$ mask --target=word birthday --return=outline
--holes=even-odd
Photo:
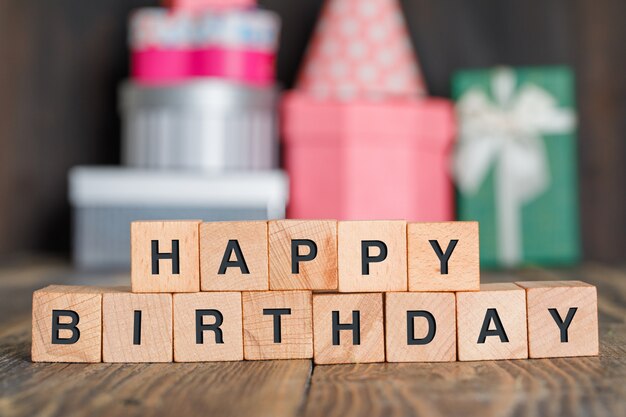
[[[318,364],[369,362],[430,362],[585,356],[598,354],[597,288],[579,281],[539,281],[480,284],[478,222],[411,223],[396,221],[279,220],[275,221],[226,222],[174,221],[135,222],[131,224],[131,289],[52,285],[33,293],[32,361],[60,362],[185,362],[311,358]]]

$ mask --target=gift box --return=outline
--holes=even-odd
[[[578,213],[576,131],[573,78],[572,72],[567,67],[537,67],[533,68],[502,68],[462,71],[453,77],[453,95],[456,101],[459,134],[454,163],[454,175],[458,190],[458,216],[460,220],[476,220],[480,221],[481,265],[514,267],[523,264],[557,265],[577,262],[580,253]]]

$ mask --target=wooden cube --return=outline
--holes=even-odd
[[[385,294],[385,304],[386,358],[387,362],[443,362],[456,360],[456,310],[454,293],[413,293],[399,292]]]
[[[385,350],[383,316],[383,295],[379,293],[367,294],[314,294],[313,299],[314,349],[314,363],[321,364],[385,362]]]
[[[312,327],[312,312],[311,299],[312,295],[310,291],[269,291],[267,292],[246,292],[242,293],[243,307],[244,337],[244,356],[246,360],[285,359],[312,358],[313,354]]]
[[[492,284],[482,284],[479,292],[460,292],[456,293],[457,303],[457,327],[458,357],[460,361],[507,359],[519,359],[528,357],[527,329],[526,318],[526,292],[520,287],[511,283],[494,283]]]
[[[268,265],[268,250],[267,221],[245,221],[243,222],[218,222],[204,223],[200,225],[200,249],[201,291],[226,291],[269,290]]]
[[[132,291],[140,293],[183,292],[198,292],[200,287],[199,246],[199,229],[200,221],[148,221],[132,222],[131,227],[131,277]]]
[[[337,222],[333,220],[304,221],[300,220],[279,220],[269,222],[269,236],[270,290],[337,290]]]
[[[242,301],[240,292],[222,292],[214,293],[173,294],[174,320],[174,361],[179,362],[220,361],[230,361],[243,360],[243,342]]]
[[[440,223],[408,223],[407,228],[408,266],[408,281],[409,291],[478,291],[480,286],[479,243],[479,229],[478,222],[442,222]]]
[[[580,281],[539,281],[537,282],[517,282],[517,284],[526,290],[527,298],[528,331],[529,339],[529,357],[534,358],[565,357],[599,355],[597,294],[596,287]]]
[[[406,221],[340,221],[338,225],[338,292],[370,292],[407,291],[407,276]]]
[[[139,294],[121,290],[115,292],[105,293],[102,298],[103,342],[103,362],[171,362],[173,349],[172,318],[172,294]]]
[[[101,362],[102,332],[102,294],[105,289],[95,287],[52,285],[33,292],[32,319],[32,338],[31,357],[33,362]]]

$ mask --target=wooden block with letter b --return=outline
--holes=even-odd
[[[128,291],[120,290],[103,294],[102,305],[103,330],[102,335],[103,362],[171,362],[173,349],[172,318],[172,294],[139,294]]]
[[[408,280],[409,291],[477,291],[480,286],[479,241],[479,227],[477,222],[442,222],[440,223],[408,223],[407,228],[408,262]]]
[[[406,221],[339,221],[338,226],[338,292],[366,292],[407,291],[407,278]]]
[[[377,293],[367,293],[365,294],[314,294],[313,300],[314,342],[314,362],[318,364],[385,362],[385,348],[383,314],[383,294]]]
[[[526,290],[527,298],[528,329],[529,341],[529,357],[534,358],[567,357],[576,356],[593,356],[599,354],[598,327],[597,294],[595,286],[579,281],[538,281],[536,282],[517,282],[517,284]]]
[[[333,220],[277,220],[269,222],[269,240],[270,290],[337,290],[337,221]]]
[[[192,220],[188,221],[140,221],[131,223],[131,279],[132,291],[141,293],[178,292],[198,292],[200,287],[199,247],[199,229],[200,221]]]
[[[243,354],[242,301],[240,292],[225,292],[213,293],[203,292],[205,293],[181,294],[173,294],[174,324],[174,358],[175,362],[228,361],[243,360]]]
[[[313,354],[312,311],[311,301],[312,293],[308,291],[269,291],[265,292],[246,292],[242,294],[244,331],[244,356],[246,360],[285,359],[301,359],[312,358]]]
[[[241,222],[219,222],[201,223],[200,228],[200,247],[201,287],[202,291],[239,291],[268,290],[269,286],[268,269],[268,250],[267,221],[243,221]]]
[[[526,312],[526,294],[524,289],[512,283],[495,283],[491,284],[482,284],[479,292],[456,292],[457,306],[457,323],[458,357],[460,361],[510,359],[522,359],[528,357],[528,342]]]
[[[387,362],[436,362],[455,361],[457,356],[456,349],[456,318],[455,293],[419,293],[393,292],[385,294],[385,304],[386,358]]]

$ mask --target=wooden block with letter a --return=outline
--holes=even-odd
[[[365,294],[314,294],[313,300],[314,342],[314,363],[321,364],[385,362],[385,349],[383,315],[383,294],[377,293]]]
[[[526,294],[524,289],[512,283],[494,283],[490,284],[481,284],[480,291],[476,292],[456,292],[457,304],[457,325],[458,357],[460,361],[509,359],[522,359],[528,357],[527,327],[526,316]]]
[[[179,294],[173,294],[174,324],[174,361],[179,362],[220,361],[230,361],[243,360],[243,354],[242,301],[240,292],[232,292]]]
[[[131,223],[131,279],[132,291],[141,293],[184,292],[198,292],[200,287],[199,247],[199,229],[200,221],[192,220],[188,221],[140,221]]]
[[[172,320],[172,294],[141,294],[133,293],[128,290],[119,290],[119,291],[104,293],[102,299],[102,317],[103,321],[102,344],[103,362],[171,362],[173,349]]]
[[[517,284],[526,290],[527,298],[528,329],[529,341],[529,358],[539,358],[581,356],[593,356],[599,354],[598,327],[597,294],[595,286],[579,281],[538,281],[536,282],[517,282]]]
[[[386,358],[387,362],[436,362],[455,361],[457,356],[456,351],[456,330],[455,293],[418,293],[394,292],[385,294],[385,304]]]
[[[269,236],[270,290],[337,290],[337,221],[333,220],[277,220],[269,222]]]
[[[241,222],[218,222],[204,223],[200,225],[200,247],[201,291],[243,291],[268,290],[269,286],[268,269],[268,250],[267,221],[243,221]]]
[[[338,292],[367,292],[390,291],[407,291],[407,278],[406,221],[339,221],[338,226]]]
[[[244,331],[244,356],[246,360],[287,359],[304,359],[313,357],[311,291],[268,291],[266,292],[244,292],[242,295]]]
[[[407,224],[408,273],[409,291],[477,291],[480,286],[479,245],[479,229],[478,222],[443,222],[439,223],[411,223]]]

